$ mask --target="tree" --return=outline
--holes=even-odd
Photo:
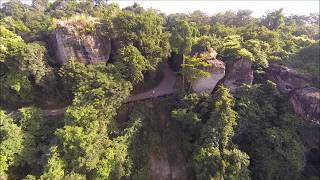
[[[263,84],[258,84],[251,86],[243,86],[237,97],[236,105],[239,116],[239,123],[237,139],[237,143],[244,151],[248,153],[251,159],[251,164],[250,168],[252,173],[252,178],[257,179],[294,179],[299,177],[304,165],[304,156],[302,143],[299,138],[296,131],[297,123],[300,120],[293,114],[292,109],[288,108],[287,101],[281,96],[274,83],[268,81]]]
[[[241,37],[236,35],[234,36],[229,36],[225,38],[224,38],[222,46],[221,55],[221,56],[226,58],[235,59],[239,58],[239,55],[238,57],[237,53],[241,48],[241,43],[240,45]]]
[[[74,81],[71,85],[74,96],[71,106],[68,107],[65,119],[65,126],[57,130],[56,134],[61,141],[62,145],[61,153],[70,171],[92,178],[105,179],[112,179],[113,176],[120,177],[125,175],[125,165],[127,158],[121,158],[117,155],[122,153],[125,157],[125,150],[126,146],[125,142],[117,141],[118,136],[111,137],[111,134],[117,131],[114,119],[121,104],[127,99],[132,88],[131,83],[119,77],[117,73],[112,74],[107,71],[108,67],[103,64],[91,65],[86,66],[78,62],[71,61],[64,66],[61,72],[61,77],[67,81],[70,79]]]
[[[24,108],[19,109],[19,113],[21,114],[21,120],[20,118],[21,127],[23,131],[23,143],[24,147],[20,157],[19,157],[18,161],[19,165],[22,165],[27,164],[30,168],[31,169],[35,169],[42,165],[41,164],[40,158],[37,156],[42,153],[40,148],[43,144],[39,142],[42,137],[41,126],[42,128],[43,124],[44,120],[42,114],[39,109],[32,107],[26,107]]]
[[[153,10],[148,10],[140,13],[136,13],[127,10],[120,13],[112,20],[114,27],[115,38],[118,44],[116,47],[123,48],[121,47],[132,45],[136,47],[149,63],[151,66],[149,67],[155,68],[164,58],[168,56],[169,50],[169,46],[168,39],[169,35],[164,29],[164,19]]]
[[[190,53],[192,44],[192,31],[190,26],[187,21],[183,21],[177,20],[173,27],[171,31],[170,42],[173,53],[174,52],[178,54],[182,54],[186,55],[186,54]]]
[[[271,30],[276,30],[283,27],[285,23],[285,17],[283,13],[283,8],[281,8],[281,9],[270,12],[269,12],[263,17],[261,21],[263,25],[267,27]]]
[[[192,12],[189,17],[188,20],[191,22],[195,23],[197,30],[199,31],[199,35],[203,36],[204,35],[209,35],[210,31],[211,31],[210,20],[210,16],[198,10],[197,10],[193,12]]]
[[[43,175],[41,175],[40,179],[42,180],[59,179],[63,179],[65,173],[64,172],[65,166],[65,162],[59,157],[59,153],[58,152],[57,147],[51,147],[51,151],[50,149],[51,155],[45,168]]]
[[[312,75],[311,76],[316,85],[320,81],[319,68],[319,63],[318,59],[319,55],[319,51],[320,47],[318,43],[315,43],[313,44],[301,49],[296,53],[292,55],[290,59],[286,62],[287,65],[299,71],[300,73]]]
[[[23,149],[23,133],[21,127],[19,127],[16,123],[14,119],[13,119],[2,110],[0,110],[0,178],[3,179],[7,179],[8,173],[8,168],[16,163],[17,155],[18,157],[21,153]]]
[[[15,33],[22,37],[27,33],[30,32],[30,29],[25,25],[23,21],[19,20],[19,19],[17,20],[10,16],[3,18],[0,21],[1,27],[3,27],[10,31]],[[6,33],[4,31],[6,30],[2,29],[1,28],[2,33]]]
[[[94,4],[92,0],[88,1],[85,1],[77,2],[77,0],[55,0],[50,6],[47,11],[49,12],[51,17],[59,19],[64,18],[70,17],[74,15],[75,14],[93,14],[93,12]]]
[[[192,170],[196,179],[241,179],[245,180],[250,179],[248,167],[249,165],[249,156],[245,153],[236,148],[236,147],[231,140],[234,134],[237,116],[237,114],[233,109],[234,100],[227,88],[220,86],[212,99],[208,94],[204,94],[199,95],[195,94],[190,94],[186,95],[181,103],[183,105],[179,109],[175,109],[172,113],[173,118],[183,125],[180,128],[183,134],[182,139],[182,146],[186,154],[192,158],[189,160]]]
[[[41,84],[41,81],[42,83],[44,77],[50,72],[50,70],[45,60],[45,51],[46,51],[45,47],[37,43],[30,43],[26,45],[26,47],[22,50],[21,54],[22,58],[22,62],[20,62],[20,67],[21,71],[33,77],[36,84]]]
[[[105,5],[103,6],[107,5],[108,0],[94,0],[94,3],[97,5]]]
[[[237,113],[232,109],[234,105],[234,100],[228,89],[220,85],[213,98],[213,104],[212,111],[209,118],[206,121],[201,130],[199,142],[201,148],[194,153],[194,165],[197,179],[208,179],[212,178],[215,179],[249,179],[249,170],[247,169],[249,165],[249,156],[245,153],[232,146],[231,138],[233,137],[235,129],[237,117]]]
[[[265,42],[254,39],[249,39],[251,40],[245,41],[243,46],[250,52],[252,53],[252,60],[258,69],[260,67],[264,68],[268,67],[267,53],[270,53],[270,48],[269,44],[265,43]]]
[[[236,22],[235,22],[237,27],[246,26],[244,25],[250,24],[253,20],[254,22],[254,18],[250,15],[252,15],[253,11],[249,10],[239,10],[238,9],[237,14]]]
[[[268,180],[275,179],[294,179],[300,176],[300,172],[302,172],[304,165],[304,160],[303,145],[297,139],[294,133],[287,129],[272,127],[274,128],[268,128],[262,131],[261,135],[255,136],[256,140],[252,143],[252,148],[256,150],[258,153],[252,156],[257,162],[257,163],[252,170],[256,179],[264,179]]]
[[[0,30],[1,30],[0,39],[2,43],[0,47],[0,62],[9,64],[10,63],[9,60],[5,61],[7,59],[12,58],[18,55],[25,45],[25,43],[21,37],[11,31],[9,31],[6,27],[2,26],[1,25]]]
[[[7,16],[11,16],[17,19],[18,19],[22,20],[26,12],[30,11],[31,9],[31,7],[23,3],[19,0],[11,0],[3,4],[2,7],[2,12]]]
[[[228,89],[222,86],[220,86],[216,92],[214,97],[213,106],[213,110],[210,117],[207,121],[207,126],[203,128],[202,135],[202,139],[204,146],[211,145],[218,147],[221,152],[228,146],[234,134],[234,129],[237,123],[236,122],[237,118],[237,114],[232,108],[234,105],[234,100]]]
[[[210,67],[211,65],[211,64],[205,61],[200,57],[187,57],[184,64],[182,66],[182,73],[186,79],[189,84],[190,82],[190,84],[195,80],[202,77],[208,77],[211,75],[210,73],[203,70],[200,68]]]
[[[130,45],[120,49],[119,50],[117,57],[118,61],[115,64],[117,70],[124,78],[125,79],[129,80],[134,84],[136,84],[143,80],[143,71],[152,69],[150,62],[145,59],[145,57],[141,55],[140,51],[135,47],[131,45]]]
[[[32,2],[32,6],[36,9],[40,11],[44,11],[48,8],[49,4],[49,1],[47,0],[33,0]]]
[[[200,53],[209,51],[210,48],[217,49],[219,46],[220,48],[220,39],[215,37],[216,36],[202,36],[200,37],[195,39],[191,48],[191,55],[193,55],[197,53]]]
[[[249,162],[249,156],[245,153],[237,149],[228,150],[226,149],[222,154],[217,147],[210,146],[206,148],[202,148],[197,152],[193,158],[195,162],[194,167],[196,174],[196,179],[215,179],[219,180],[219,179],[242,180],[251,180],[249,175],[250,171],[248,170]]]

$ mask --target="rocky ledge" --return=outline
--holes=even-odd
[[[251,85],[253,81],[253,71],[251,67],[252,63],[251,61],[243,58],[239,58],[241,59],[236,60],[231,66],[223,82],[225,86],[229,88],[231,92],[236,92],[239,87],[243,84],[246,84]]]
[[[303,76],[294,70],[287,67],[275,64],[272,64],[268,69],[266,74],[269,79],[276,83],[279,90],[283,93],[288,95],[291,103],[293,106],[295,113],[303,117],[313,121],[320,124],[320,91],[317,87],[312,87],[311,80]]]
[[[69,60],[73,58],[76,60],[86,64],[93,64],[101,62],[106,62],[109,58],[111,50],[111,41],[109,37],[102,32],[103,25],[93,18],[80,16],[76,16],[67,20],[58,22],[55,30],[52,35],[50,40],[51,48],[54,52],[55,60],[54,64],[58,64],[60,65],[65,63]]]

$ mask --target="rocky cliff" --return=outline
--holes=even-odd
[[[89,64],[93,64],[101,62],[106,62],[109,58],[111,50],[111,40],[107,35],[103,33],[103,25],[99,23],[96,19],[88,17],[76,16],[67,20],[58,22],[56,28],[51,37],[51,47],[54,52],[55,59],[57,60],[53,63],[60,64],[60,65],[65,63],[72,58],[84,63]]]
[[[229,88],[231,92],[235,92],[242,84],[247,84],[251,85],[253,81],[253,71],[251,67],[252,66],[252,62],[249,60],[242,58],[237,60],[236,60],[231,66],[223,82],[225,86]]]
[[[278,85],[279,90],[284,93],[288,93],[292,91],[293,90],[309,86],[312,84],[308,83],[312,80],[306,78],[301,75],[296,71],[287,67],[278,65],[276,64],[271,64],[267,70],[267,77]]]
[[[268,79],[269,79],[276,83],[280,91],[288,95],[290,99],[290,101],[293,106],[295,113],[305,118],[309,119],[318,123],[320,123],[320,91],[318,88],[312,87],[311,80],[301,75],[294,70],[287,67],[275,64],[271,64],[266,73]]]
[[[225,75],[225,66],[224,62],[221,61],[216,59],[217,53],[216,51],[211,48],[206,52],[203,52],[199,54],[195,55],[199,57],[204,61],[205,61],[210,64],[210,66],[201,68],[202,70],[210,73],[210,77],[203,77],[196,80],[191,84],[192,86],[193,91],[199,93],[203,92],[210,93],[212,92],[216,85]]]

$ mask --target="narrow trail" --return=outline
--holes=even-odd
[[[51,117],[59,116],[63,116],[67,108],[68,107],[64,107],[60,108],[54,108],[42,109],[42,113],[46,116]]]
[[[171,70],[167,64],[166,64],[163,69],[164,77],[160,83],[157,86],[152,89],[148,91],[133,95],[131,95],[128,99],[126,103],[143,100],[153,98],[169,95],[176,93],[176,90],[174,86],[176,81],[176,76],[172,70]],[[60,116],[64,115],[65,112],[67,107],[63,107],[61,108],[51,108],[43,109],[43,113],[47,116]]]
[[[163,68],[164,77],[162,81],[154,88],[148,91],[134,95],[130,96],[127,102],[130,102],[142,100],[151,98],[164,96],[167,95],[173,94],[177,91],[176,90],[174,87],[176,80],[176,76],[172,70],[170,69],[168,65],[165,65],[164,70]]]

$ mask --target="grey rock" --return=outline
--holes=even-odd
[[[52,46],[56,60],[55,64],[59,64],[61,65],[65,63],[72,58],[83,63],[88,64],[94,64],[102,62],[107,62],[109,58],[111,51],[111,39],[102,33],[102,25],[98,24],[94,32],[89,33],[85,33],[80,35],[79,30],[70,25],[66,23],[61,22],[55,30],[51,40]]]
[[[242,58],[235,61],[231,67],[226,76],[223,83],[224,83],[225,86],[229,88],[231,92],[235,92],[239,89],[242,84],[246,84],[251,85],[253,81],[253,71],[251,67],[252,66],[252,62],[249,60]]]
[[[295,113],[301,116],[311,120],[317,123],[320,123],[320,91],[318,88],[312,87],[306,87],[299,89],[295,90],[291,93],[290,100],[290,101],[293,106]]]

